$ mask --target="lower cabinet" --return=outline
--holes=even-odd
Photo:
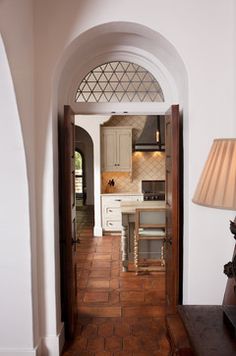
[[[142,201],[143,199],[143,195],[141,194],[120,195],[114,194],[115,195],[109,194],[105,194],[101,195],[102,217],[102,225],[103,231],[121,231],[122,224],[121,223],[121,202],[126,201]]]

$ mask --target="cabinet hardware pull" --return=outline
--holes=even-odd
[[[115,201],[121,201],[121,199],[115,199]]]

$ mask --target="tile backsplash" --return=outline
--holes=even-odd
[[[132,157],[132,176],[130,173],[118,172],[106,172],[102,173],[102,193],[110,192],[108,182],[109,180],[113,179],[115,183],[114,187],[112,187],[112,192],[128,192],[132,193],[141,192],[141,180],[150,180],[165,179],[165,152],[133,152]],[[135,139],[139,136],[144,126],[147,116],[114,116],[104,125],[109,126],[133,126]]]

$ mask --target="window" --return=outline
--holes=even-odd
[[[81,153],[77,151],[75,151],[75,188],[76,198],[78,199],[82,199],[83,197],[83,161]]]
[[[122,61],[114,61],[98,66],[87,74],[80,84],[76,94],[75,102],[95,103],[116,102],[164,102],[164,97],[163,92],[158,82],[151,73],[142,67],[134,63]]]

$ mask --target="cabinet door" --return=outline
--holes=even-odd
[[[117,148],[116,152],[117,170],[120,171],[131,171],[132,157],[132,143],[131,130],[129,129],[120,129],[122,130],[117,130],[116,137],[116,144]]]
[[[117,132],[112,129],[107,129],[102,131],[102,170],[105,171],[112,171],[116,170],[116,133]]]

